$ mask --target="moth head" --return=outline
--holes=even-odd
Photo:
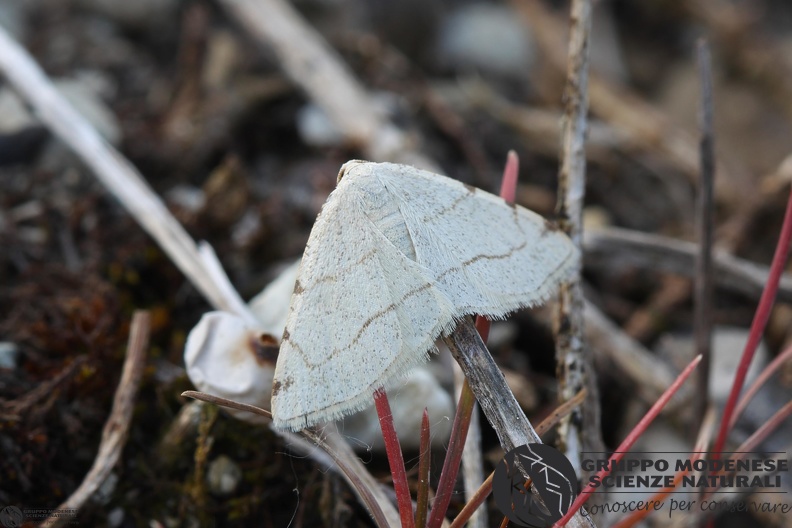
[[[351,160],[343,164],[338,174],[337,181],[337,185],[341,182],[342,178],[350,171],[354,168],[360,165],[366,164],[371,162],[363,160]]]

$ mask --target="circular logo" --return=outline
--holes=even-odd
[[[14,528],[21,527],[24,520],[24,516],[21,510],[15,506],[7,506],[0,511],[0,523],[5,528]]]
[[[547,528],[562,518],[572,505],[578,491],[577,476],[571,463],[562,453],[549,445],[533,443],[518,447],[507,453],[496,468],[493,480],[493,494],[497,506],[510,521],[517,525],[532,528]],[[542,501],[537,499],[531,488],[535,489]],[[525,475],[529,476],[531,480],[527,481]]]

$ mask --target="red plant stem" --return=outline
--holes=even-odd
[[[746,391],[740,400],[732,417],[730,427],[733,427],[737,420],[755,395],[775,372],[787,361],[792,357],[792,347],[789,347],[776,357],[762,372]]]
[[[714,408],[710,407],[705,416],[700,429],[698,438],[695,444],[694,451],[695,455],[690,458],[691,463],[703,458],[706,453],[705,451],[710,442],[715,423],[715,413]],[[611,528],[630,528],[651,514],[653,510],[645,509],[640,509],[635,511],[617,523]],[[669,493],[673,491],[684,476],[688,474],[691,470],[681,470],[674,475],[673,482],[673,486],[665,487],[650,498],[647,502],[661,502],[665,500]]]
[[[481,337],[482,341],[485,343],[487,342],[490,329],[491,325],[490,321],[486,317],[480,316],[476,316],[475,323],[476,329]]]
[[[394,427],[393,419],[386,393],[383,389],[378,389],[374,394],[374,399],[392,476],[401,520],[403,528],[414,528],[414,521],[412,509],[412,505],[400,443]]]
[[[739,447],[737,451],[741,451],[733,459],[739,460],[745,457],[748,453],[753,451],[792,414],[792,401],[786,404],[775,413],[744,442]]]
[[[519,158],[515,151],[509,150],[507,157],[507,161],[504,170],[500,193],[500,197],[509,203],[515,203],[516,191],[519,169]],[[487,340],[482,336],[483,340]]]
[[[749,453],[753,451],[792,414],[792,400],[777,411],[742,444],[738,448],[735,455],[729,458],[730,460],[739,461],[745,458]],[[713,475],[727,474],[729,471],[721,470]],[[717,491],[718,487],[714,490],[710,490],[706,496],[710,496]]]
[[[783,272],[792,238],[792,189],[791,189],[785,212],[782,229],[770,269],[769,276],[758,305],[740,363],[737,370],[730,394],[726,404],[712,454],[712,459],[718,459],[725,445],[727,436],[731,428],[731,422],[749,367],[762,336],[773,306],[781,276]]]
[[[430,473],[431,454],[430,447],[430,428],[428,411],[425,407],[422,418],[420,443],[417,500],[415,524],[416,528],[425,528],[428,514],[429,479]]]
[[[462,528],[463,525],[469,521],[473,514],[484,502],[492,491],[492,486],[494,475],[493,471],[469,500],[448,528]]]
[[[622,459],[627,452],[644,432],[650,424],[659,414],[663,408],[692,373],[703,357],[699,355],[688,365],[666,391],[660,397],[619,446],[609,460],[607,468],[600,470],[596,475],[599,481],[610,473],[612,465]],[[554,528],[561,527],[568,522],[590,497],[596,487],[590,482],[586,489],[581,492],[563,518],[554,524]]]
[[[450,502],[459,468],[465,441],[470,423],[470,418],[475,401],[473,393],[469,386],[467,379],[465,379],[460,395],[449,443],[434,503],[432,507],[428,524],[428,528],[440,528]]]

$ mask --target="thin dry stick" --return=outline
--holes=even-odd
[[[686,278],[671,274],[668,274],[660,278],[660,282],[646,301],[636,308],[623,325],[624,333],[640,342],[652,342],[664,329],[664,325],[660,321],[676,311],[682,305],[689,301],[693,290],[691,282]]]
[[[531,443],[542,443],[540,438],[526,417],[506,383],[505,379],[480,337],[469,317],[459,322],[451,334],[442,338],[463,371],[477,400],[498,437],[501,445],[505,451],[510,451],[519,446]],[[591,518],[578,512],[570,521],[570,527],[590,527],[595,526]]]
[[[408,137],[385,118],[372,102],[371,98],[363,86],[357,81],[338,55],[316,31],[307,24],[291,5],[280,0],[220,0],[221,4],[257,39],[273,50],[286,74],[302,88],[315,103],[319,105],[350,142],[361,148],[368,159],[382,161],[395,161],[416,165],[438,173],[436,165],[413,148]]]
[[[524,414],[506,383],[505,379],[480,337],[470,318],[466,318],[456,326],[451,335],[443,338],[468,380],[472,390],[499,439],[501,445],[505,451],[510,451],[516,447],[530,443],[541,443],[541,440]]]
[[[466,500],[470,500],[483,478],[482,445],[481,440],[481,429],[478,408],[475,399],[470,409],[467,435],[462,452],[462,476]],[[455,392],[459,401],[463,390],[470,391],[469,385],[466,381],[464,374],[459,366],[455,363],[454,374]],[[486,512],[482,511],[476,513],[469,521],[468,528],[487,528]],[[485,342],[489,328],[489,323],[486,318],[476,317],[476,327]],[[487,332],[482,332],[480,321],[484,320],[487,325]],[[450,448],[445,456],[448,457],[450,453]],[[457,407],[457,413],[461,412]]]
[[[43,123],[77,154],[92,170],[96,176],[116,197],[141,225],[157,242],[207,300],[217,308],[248,316],[248,310],[224,274],[213,276],[208,269],[198,247],[175,218],[169,212],[157,195],[152,191],[138,171],[117,150],[104,140],[92,125],[61,95],[26,51],[0,27],[0,71],[23,99],[27,100]]]
[[[696,422],[700,423],[703,419],[708,407],[712,322],[712,257],[713,235],[713,192],[715,173],[711,56],[706,40],[698,41],[697,54],[700,73],[701,93],[700,124],[701,131],[700,144],[700,162],[701,166],[696,213],[696,226],[699,242],[699,250],[696,261],[694,316],[695,342],[695,355],[701,355],[702,359],[697,376],[697,393],[695,413]]]
[[[792,82],[792,70],[789,65],[788,54],[783,43],[764,31],[757,31],[758,21],[757,12],[764,8],[752,2],[723,3],[711,0],[688,0],[680,4],[702,22],[713,35],[713,40],[727,62],[729,71],[735,71],[754,86],[762,90],[773,99],[775,104],[786,113],[787,119],[792,119],[792,102],[789,97],[789,87]]]
[[[315,429],[305,429],[297,433],[317,446],[327,453],[338,466],[342,474],[368,510],[378,527],[398,526],[400,521],[399,515],[388,500],[378,495],[382,495],[376,482],[357,457],[352,453],[348,444],[333,429],[325,428],[320,436]],[[181,396],[240,411],[248,412],[272,420],[272,415],[270,411],[254,406],[234,401],[197,391],[184,391]]]
[[[454,365],[454,383],[455,395],[459,403],[455,414],[451,436],[436,492],[435,505],[451,496],[458,471],[459,459],[454,463],[450,463],[457,454],[459,443],[457,438],[459,426],[464,425],[465,435],[462,439],[462,465],[465,496],[469,498],[483,478],[483,470],[479,416],[477,403],[464,373],[458,363]],[[490,324],[486,318],[477,315],[475,322],[476,329],[484,342],[488,339]],[[445,520],[445,515],[448,505],[446,501],[441,512],[432,507],[433,518],[427,526],[432,527],[432,522],[437,523]],[[483,515],[477,515],[470,522],[469,528],[483,528],[487,525],[482,520]]]
[[[669,272],[691,277],[695,266],[695,256],[698,251],[697,244],[659,235],[617,228],[608,228],[585,233],[583,244],[585,250],[587,266],[605,265],[622,267],[631,266],[651,270]],[[713,257],[713,273],[716,286],[724,289],[741,293],[753,299],[759,298],[769,277],[769,268],[734,256],[725,252],[715,250]],[[779,284],[778,299],[785,302],[792,302],[792,277],[784,273]]]
[[[110,415],[104,426],[97,456],[91,468],[80,485],[65,502],[58,507],[56,512],[61,513],[65,510],[72,510],[76,513],[83,505],[103,484],[120,458],[121,452],[126,442],[133,413],[135,400],[144,369],[149,338],[150,320],[148,312],[135,311],[131,324],[126,356],[120,381],[116,390]],[[52,514],[42,525],[46,526],[60,526],[74,518]]]
[[[559,197],[557,209],[562,227],[577,248],[581,249],[583,203],[584,199],[586,166],[585,145],[588,105],[588,54],[591,26],[591,0],[574,0],[571,9],[571,22],[567,68],[567,80],[564,94],[565,108],[561,138],[562,156],[558,179]],[[583,430],[578,430],[571,420],[565,420],[559,428],[560,446],[576,467],[580,450],[597,449],[601,444],[599,437],[599,415],[597,389],[593,381],[593,368],[584,353],[584,301],[579,271],[572,280],[562,286],[557,304],[554,328],[556,336],[556,359],[559,384],[559,397],[562,404],[586,387],[593,396],[581,411]]]
[[[592,303],[586,301],[584,307],[584,313],[586,328],[586,341],[591,351],[611,361],[620,371],[628,376],[635,383],[639,395],[649,403],[653,403],[673,381],[676,375],[669,366],[641,344],[625,333],[614,323],[597,307]]]

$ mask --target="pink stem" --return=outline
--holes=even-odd
[[[507,160],[503,175],[500,193],[500,197],[510,204],[515,202],[519,168],[519,158],[515,151],[510,150],[507,156]]]
[[[610,473],[612,465],[622,459],[627,452],[647,428],[694,370],[703,357],[699,355],[687,366],[672,384],[655,403],[619,446],[609,460],[608,466],[598,472],[596,476],[599,481]],[[581,492],[565,515],[553,526],[555,528],[564,526],[585,503],[589,499],[595,488],[591,481],[586,489]]]
[[[744,349],[724,412],[712,454],[712,459],[718,459],[725,444],[728,433],[731,427],[732,417],[750,365],[770,315],[777,291],[781,276],[783,272],[792,238],[792,190],[791,188],[783,223],[782,229],[773,259],[767,283],[764,289],[750,329],[749,337]]]
[[[383,389],[379,389],[373,394],[387,454],[397,500],[399,512],[403,528],[414,528],[414,521],[412,505],[400,443],[394,427],[393,419],[387,396]]]
[[[450,502],[459,468],[464,446],[468,431],[475,402],[475,398],[466,378],[461,391],[447,451],[434,503],[432,507],[428,524],[428,528],[440,528]]]
[[[792,345],[775,358],[762,372],[747,390],[740,400],[732,417],[730,427],[733,427],[735,423],[755,395],[764,385],[771,376],[787,361],[792,357]]]

